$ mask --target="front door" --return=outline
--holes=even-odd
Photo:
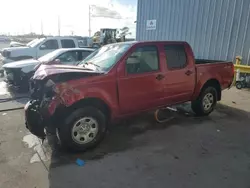
[[[193,61],[193,57],[189,57],[186,52],[187,50],[184,44],[168,44],[163,47],[165,52],[165,61],[167,69],[165,73],[164,88],[164,92],[166,104],[170,104],[183,102],[188,101],[190,100],[193,94],[195,86],[196,81],[195,66]]]
[[[78,53],[79,55],[78,51],[67,51],[69,52],[65,52],[56,58],[57,59],[61,60],[60,61],[60,64],[67,65],[75,65],[78,61]]]
[[[53,39],[49,39],[47,40],[38,47],[37,55],[37,59],[38,58],[59,48],[58,41],[59,40]]]
[[[160,65],[160,60],[158,54],[158,47],[154,45],[144,46],[139,47],[135,48],[125,61],[125,75],[119,78],[118,80],[119,102],[122,115],[123,114],[128,114],[143,110],[149,109],[161,105],[163,96],[163,84],[162,69]]]

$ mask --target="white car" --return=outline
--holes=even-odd
[[[66,49],[59,49],[45,55],[39,58],[38,60],[34,59],[30,59],[12,62],[10,63],[4,64],[2,68],[3,68],[6,79],[7,82],[16,86],[28,86],[28,81],[33,74],[34,74],[35,68],[37,66],[43,63],[44,64],[56,64],[71,65],[75,65],[77,64],[84,59],[93,52],[95,51],[95,49],[89,48],[70,48]]]
[[[4,64],[12,62],[26,59],[30,59],[32,58],[37,59],[44,55],[45,55],[57,49],[64,48],[72,48],[85,47],[83,46],[82,45],[82,39],[78,37],[48,37],[44,38],[38,38],[32,41],[25,46],[14,47],[6,48],[2,50],[2,55],[4,58],[2,62]]]

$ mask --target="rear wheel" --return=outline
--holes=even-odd
[[[94,107],[87,107],[79,109],[78,109],[71,113],[69,117],[65,119],[64,125],[61,126],[58,130],[58,135],[62,145],[68,149],[74,150],[77,151],[83,151],[90,148],[95,146],[101,141],[105,134],[107,125],[105,115],[98,109]]]
[[[214,109],[215,105],[216,107],[217,99],[217,92],[215,88],[213,87],[208,87],[205,89],[203,89],[199,97],[194,101],[192,101],[191,107],[195,114],[199,116],[206,116],[210,114]]]

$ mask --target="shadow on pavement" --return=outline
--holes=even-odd
[[[244,172],[250,170],[249,162],[250,152],[249,145],[250,139],[247,135],[250,131],[248,125],[250,114],[244,111],[219,104],[216,110],[208,117],[195,117],[192,113],[188,104],[177,107],[179,112],[172,114],[175,118],[168,122],[160,124],[155,121],[152,113],[143,114],[124,121],[115,125],[111,125],[105,138],[99,146],[89,151],[82,153],[69,153],[61,149],[58,145],[55,137],[49,137],[49,144],[52,149],[51,160],[51,164],[49,170],[49,176],[50,188],[83,187],[139,187],[150,187],[148,186],[162,187],[167,184],[171,187],[202,187],[207,183],[211,186],[214,185],[221,188],[226,187],[233,187],[237,185],[235,180],[241,180],[242,185],[245,185],[247,179],[242,179],[249,175]],[[75,162],[78,157],[87,163],[82,167],[78,166]],[[227,173],[220,169],[227,165]],[[232,157],[238,155],[237,161]],[[220,180],[219,176],[223,176],[224,180]],[[194,181],[193,177],[200,177]],[[242,172],[237,175],[238,169]]]

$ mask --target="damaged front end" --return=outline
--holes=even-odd
[[[50,79],[46,84],[41,80],[31,80],[30,82],[30,86],[31,100],[26,104],[24,109],[25,111],[25,120],[26,128],[30,130],[31,133],[39,137],[40,138],[44,139],[46,135],[44,129],[48,127],[51,128],[52,124],[53,124],[50,115],[48,111],[47,111],[49,103],[53,100],[53,94],[54,96],[53,87],[56,85]]]
[[[50,130],[55,130],[54,126],[53,119],[50,109],[52,108],[50,106],[56,98],[56,94],[54,90],[55,84],[52,80],[48,80],[46,84],[39,80],[38,81],[34,80],[31,80],[30,85],[31,100],[25,105],[25,120],[26,128],[30,130],[31,133],[37,136],[42,139],[44,139],[46,135],[45,133],[45,129]]]
[[[70,113],[70,108],[75,102],[80,100],[84,98],[82,87],[80,87],[80,91],[71,85],[73,80],[77,85],[85,83],[81,80],[83,79],[102,74],[102,72],[97,72],[86,69],[80,68],[74,66],[70,67],[69,66],[61,67],[41,65],[34,75],[30,81],[30,88],[31,100],[26,104],[25,109],[25,117],[26,127],[35,135],[41,138],[45,138],[47,132],[55,133],[56,127],[61,126],[63,122],[65,117]]]

